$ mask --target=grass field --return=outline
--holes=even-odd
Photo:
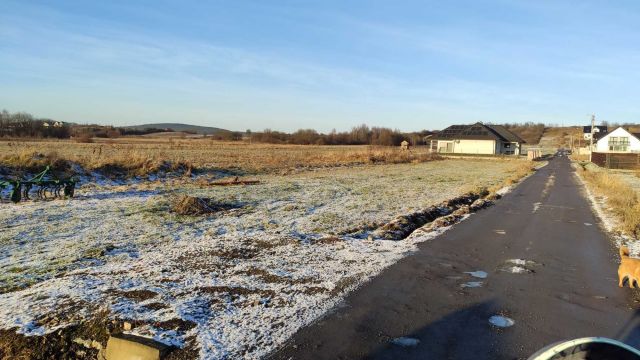
[[[283,342],[300,327],[311,322],[335,304],[342,295],[415,249],[417,244],[438,234],[417,232],[402,240],[368,239],[375,230],[400,215],[411,214],[460,195],[483,188],[494,190],[511,184],[532,170],[529,161],[513,159],[453,159],[425,162],[421,148],[408,155],[395,150],[360,147],[248,145],[182,141],[137,140],[133,143],[99,144],[79,144],[66,142],[2,144],[3,148],[19,149],[16,158],[38,149],[95,169],[92,165],[125,158],[136,152],[141,157],[174,162],[187,161],[197,168],[215,168],[221,172],[153,181],[134,179],[117,185],[85,180],[74,199],[0,205],[0,352],[19,356],[56,347],[79,347],[84,352],[98,351],[82,347],[64,336],[105,342],[106,327],[122,327],[125,321],[134,325],[132,332],[181,347],[184,353],[203,358],[259,358]],[[172,211],[172,202],[181,194],[210,199],[222,209],[205,216],[184,216]],[[210,186],[210,182],[232,170],[246,172],[259,184],[242,186]],[[4,154],[5,167],[16,160]],[[371,161],[376,152],[385,160]],[[33,336],[15,338],[15,333]]]
[[[223,142],[204,139],[189,139],[129,137],[108,140],[96,138],[94,143],[79,143],[71,141],[0,141],[0,166],[34,169],[59,159],[69,160],[89,170],[107,170],[111,168],[126,170],[132,175],[143,175],[156,171],[164,165],[175,167],[181,166],[193,169],[222,169],[229,171],[256,173],[279,171],[288,171],[292,169],[342,166],[360,164],[421,162],[432,160],[427,147],[413,148],[409,151],[402,151],[398,148],[365,146],[333,146],[250,144],[242,142]]]

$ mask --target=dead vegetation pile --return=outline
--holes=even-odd
[[[215,181],[208,183],[204,183],[204,185],[221,186],[244,185],[255,185],[260,183],[260,180],[240,179],[240,178],[236,176],[237,177],[223,179],[221,180]]]
[[[493,201],[482,198],[490,195],[486,189],[483,189],[476,193],[469,193],[430,207],[414,213],[399,216],[371,233],[372,238],[392,240],[403,240],[416,230],[429,223],[429,229],[450,225],[458,221],[465,215],[491,205]]]
[[[202,198],[185,195],[181,195],[174,199],[171,208],[172,211],[180,215],[191,215],[189,216],[204,215],[214,213],[223,209],[211,199],[207,198]]]
[[[442,159],[442,157],[437,154],[408,150],[402,150],[395,148],[376,147],[378,148],[373,147],[369,149],[368,160],[367,162],[372,164],[383,163],[391,164],[408,163],[419,163]]]
[[[592,188],[596,194],[604,197],[607,205],[618,220],[620,229],[622,233],[636,237],[640,237],[640,198],[633,188],[617,176],[605,170],[591,170],[586,166],[581,166],[577,172],[587,183]]]

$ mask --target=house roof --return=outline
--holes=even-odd
[[[456,140],[460,139],[475,140],[493,140],[505,142],[515,142],[524,143],[525,141],[515,134],[503,126],[499,125],[486,125],[479,122],[471,125],[453,125],[446,128],[433,136],[432,139],[437,140]]]
[[[622,127],[619,127],[614,130],[608,133],[604,134],[597,139],[598,142],[603,139],[609,135],[611,135],[615,132],[619,130],[621,130],[630,135],[633,136],[639,140],[640,140],[640,133],[631,133],[629,130]]]
[[[525,143],[525,141],[516,134],[512,132],[505,127],[501,125],[485,125],[488,127],[494,130],[495,131],[502,137],[508,141],[511,142]]]
[[[600,125],[601,126],[594,126],[594,133],[607,133],[609,127]],[[587,125],[589,126],[583,126],[583,133],[587,134],[591,132],[591,125]]]

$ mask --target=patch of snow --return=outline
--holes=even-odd
[[[521,266],[513,266],[509,268],[508,271],[515,274],[528,272],[527,269]]]
[[[484,282],[479,281],[477,282],[469,282],[459,285],[463,288],[475,288],[482,287],[483,283]]]
[[[516,322],[512,319],[504,316],[498,315],[494,315],[489,318],[489,323],[497,327],[499,327],[504,328],[513,326]]]
[[[540,207],[541,206],[541,202],[537,202],[533,204],[533,209],[532,213],[536,213]]]
[[[517,265],[526,265],[527,263],[527,261],[523,259],[510,259],[506,261]]]
[[[545,186],[542,193],[543,196],[547,194],[550,189],[555,183],[555,175],[553,174],[551,174],[547,180],[545,184]]]
[[[513,188],[512,186],[505,186],[496,191],[496,194],[500,196],[503,196],[510,192]]]
[[[420,340],[415,338],[405,337],[398,337],[400,338],[396,338],[391,341],[394,345],[396,345],[404,347],[416,347],[420,342]]]
[[[483,279],[487,277],[488,275],[488,273],[484,271],[482,271],[478,270],[480,271],[465,272],[465,273],[477,278]]]

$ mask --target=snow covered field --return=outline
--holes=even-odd
[[[158,181],[125,186],[84,185],[73,200],[43,201],[0,205],[0,329],[14,329],[24,335],[41,335],[89,319],[102,311],[108,312],[110,318],[135,324],[131,332],[181,347],[196,349],[202,358],[260,358],[281,344],[299,328],[312,321],[336,304],[343,294],[417,248],[416,243],[432,238],[435,234],[416,233],[401,241],[367,240],[367,234],[396,216],[413,212],[455,197],[480,186],[499,187],[522,162],[477,159],[436,161],[427,163],[349,167],[308,171],[286,176],[264,175],[253,177],[261,181],[259,185],[215,187],[198,185],[194,180],[170,184]],[[211,198],[231,208],[205,217],[180,216],[170,211],[170,201],[179,194]]]

